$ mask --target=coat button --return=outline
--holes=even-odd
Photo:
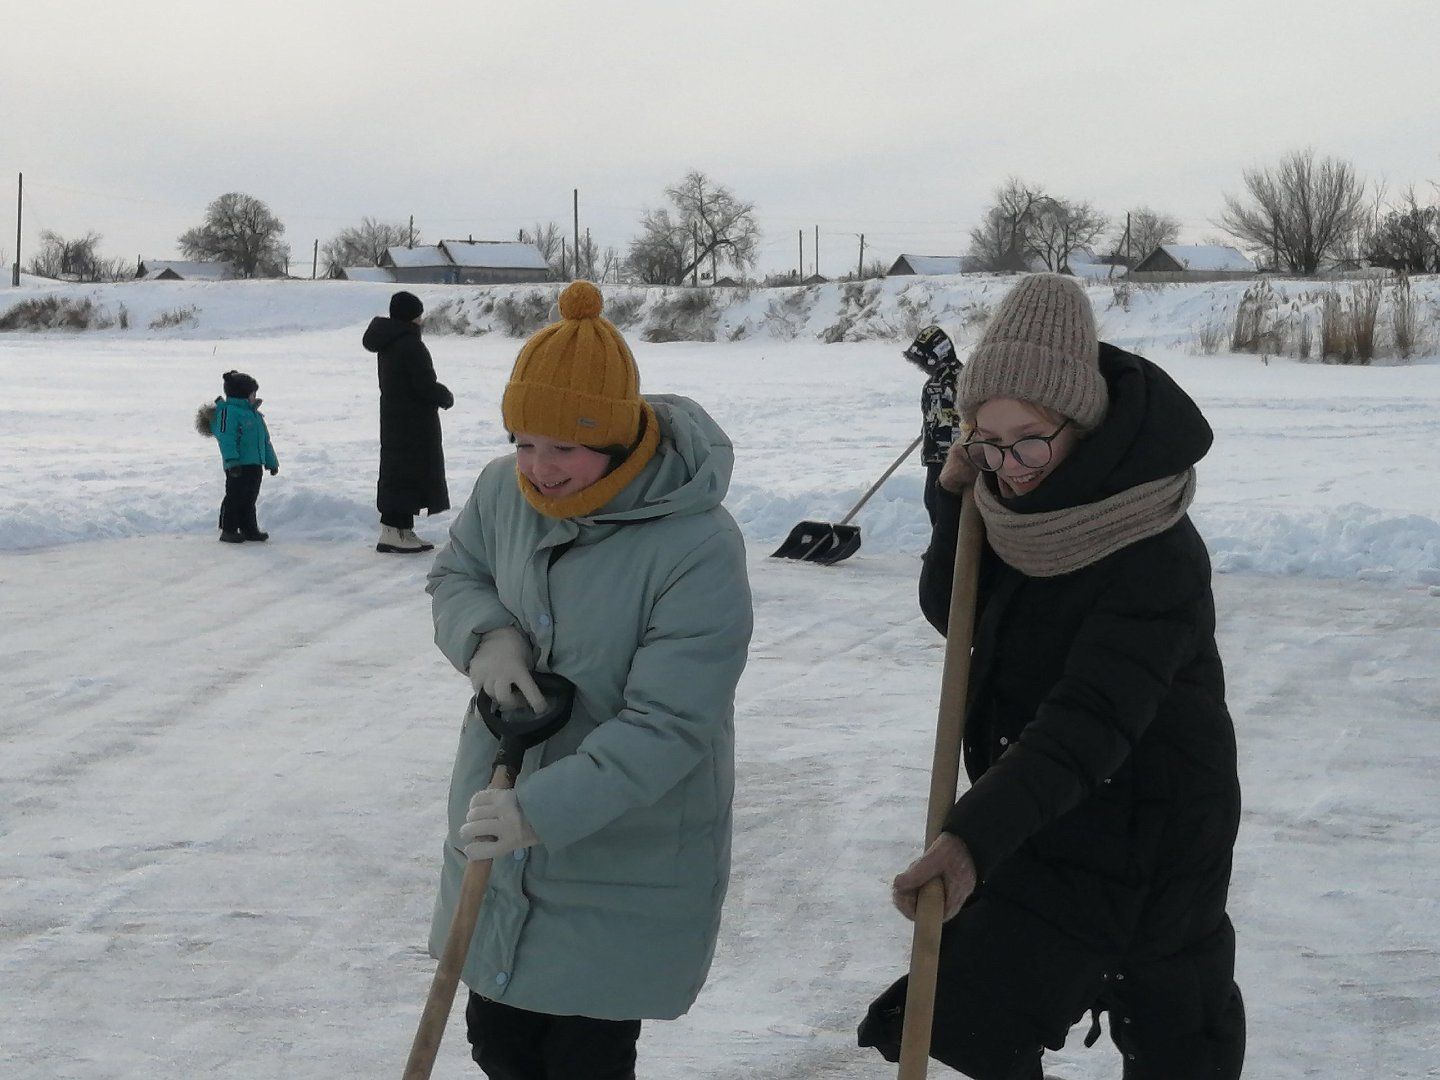
[[[526,858],[526,853],[524,849],[518,849],[514,851],[513,856],[514,861],[521,862]]]
[[[538,617],[537,622],[542,628],[546,628],[550,627],[552,621],[551,616],[547,613],[541,613]]]
[[[509,980],[509,974],[506,972],[501,972],[496,975],[495,980],[497,986],[505,986]]]
[[[1008,737],[1003,736],[999,738],[999,744],[1002,746],[1008,746],[1009,742]]]

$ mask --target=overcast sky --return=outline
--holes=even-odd
[[[820,225],[820,272],[835,275],[853,268],[862,231],[869,256],[960,253],[992,190],[1010,174],[1118,215],[1143,204],[1181,219],[1186,242],[1214,238],[1223,192],[1239,190],[1242,170],[1304,146],[1345,157],[1391,192],[1440,180],[1440,7],[1431,0],[1373,3],[1158,0],[1139,2],[785,2],[426,2],[7,0],[0,4],[0,253],[13,260],[15,174],[25,172],[25,257],[41,230],[102,233],[104,255],[176,257],[175,239],[217,194],[238,189],[264,199],[285,223],[296,260],[363,215],[404,222],[412,212],[423,238],[505,239],[538,220],[570,223],[572,188],[580,189],[581,230],[623,249],[643,208],[659,204],[665,187],[696,167],[755,204],[765,233],[761,271],[794,267],[797,229],[805,228],[808,274],[814,225]]]

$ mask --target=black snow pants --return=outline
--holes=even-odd
[[[256,505],[264,472],[260,465],[239,465],[226,470],[226,485],[219,518],[219,525],[222,530],[235,530],[247,533],[258,532]]]
[[[1061,1049],[1072,1026],[1092,1009],[1095,1015],[1087,1046],[1099,1036],[1099,1012],[1108,1012],[1111,1036],[1123,1058],[1123,1080],[1236,1080],[1241,1074],[1245,1043],[1244,1005],[1233,979],[1234,934],[1227,919],[1208,936],[1174,956],[1144,964],[1096,952],[1026,910],[1006,900],[979,895],[943,928],[930,1056],[973,1080],[1041,1080],[1043,1049]],[[898,1062],[907,980],[902,977],[872,1004],[859,1029],[859,1044],[876,1048],[886,1060]]]
[[[467,1031],[473,1058],[490,1080],[635,1080],[636,1046],[642,1024],[640,1020],[616,1021],[577,1016],[557,1016],[521,1010],[470,992],[466,1013]]]

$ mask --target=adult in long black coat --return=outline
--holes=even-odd
[[[363,335],[363,347],[379,356],[377,365],[380,394],[380,456],[377,501],[382,526],[378,552],[409,554],[432,550],[434,546],[414,534],[414,515],[423,510],[433,515],[450,507],[438,410],[454,405],[452,392],[437,380],[431,356],[421,337],[422,301],[403,290],[391,296],[388,317],[374,317]]]
[[[939,876],[947,901],[931,1055],[968,1075],[986,1080],[1040,1080],[1042,1046],[1057,1049],[1086,1010],[1109,1012],[1111,1037],[1124,1055],[1124,1080],[1229,1080],[1240,1075],[1245,1036],[1243,1002],[1233,977],[1235,937],[1225,908],[1240,807],[1234,729],[1226,708],[1207,553],[1186,512],[1194,487],[1194,465],[1211,446],[1211,430],[1193,401],[1154,363],[1096,341],[1088,299],[1070,279],[1041,274],[1022,282],[1001,305],[960,379],[960,409],[971,430],[947,460],[935,528],[919,585],[922,610],[945,633],[962,487],[973,486],[986,527],[964,746],[970,788],[958,799],[937,842],[894,882],[896,903],[911,918],[920,885]],[[896,1058],[906,985],[902,979],[876,1001],[861,1028],[861,1042]]]

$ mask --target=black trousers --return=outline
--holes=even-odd
[[[932,528],[935,522],[938,478],[943,467],[943,462],[925,465],[926,473],[923,492],[923,500]]]
[[[408,530],[413,529],[415,520],[413,513],[406,514],[390,513],[381,513],[380,520],[382,525],[402,530]]]
[[[232,467],[226,471],[226,485],[219,518],[219,525],[222,530],[236,530],[244,532],[257,532],[256,505],[263,476],[263,468],[259,465],[242,465]]]
[[[635,1080],[636,1046],[641,1027],[640,1020],[614,1021],[578,1016],[559,1016],[525,1011],[471,993],[466,1010],[467,1032],[474,1060],[490,1080]]]
[[[1233,981],[1234,934],[1227,919],[1210,935],[1173,957],[1141,964],[1094,951],[1012,902],[980,895],[943,927],[930,1056],[974,1080],[1040,1080],[1042,1050],[1062,1048],[1073,1024],[1092,1008],[1108,1012],[1111,1037],[1123,1057],[1123,1080],[1238,1080],[1245,1048],[1245,1018],[1239,990]],[[873,1003],[859,1030],[859,1044],[876,1048],[888,1061],[898,1061],[907,979],[901,978]]]

